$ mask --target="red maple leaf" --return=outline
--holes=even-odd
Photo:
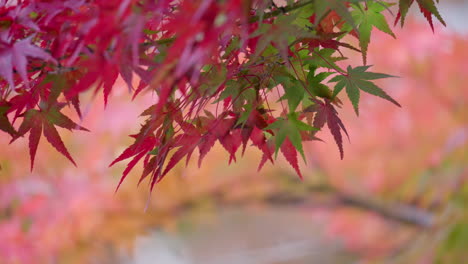
[[[336,110],[328,99],[324,99],[326,102],[322,102],[319,100],[315,99],[313,100],[316,104],[312,110],[316,112],[314,119],[313,126],[317,128],[322,128],[326,123],[339,149],[341,159],[343,159],[344,155],[341,130],[347,135],[349,140],[349,136],[344,125],[341,120],[338,116],[338,114]]]
[[[282,153],[286,159],[294,169],[301,179],[303,179],[303,177],[298,165],[297,153],[296,149],[288,138],[286,138],[282,145],[280,149]]]
[[[29,138],[29,146],[31,162],[31,170],[33,169],[35,157],[42,132],[49,143],[59,152],[71,161],[76,166],[75,162],[69,153],[55,127],[57,126],[71,130],[75,129],[89,131],[85,128],[81,127],[59,111],[61,107],[54,106],[48,109],[39,109],[41,110],[31,109],[27,110],[24,114],[23,121],[18,130],[18,133],[13,138],[10,143],[23,136],[28,132],[30,133]]]

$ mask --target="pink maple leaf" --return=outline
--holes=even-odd
[[[26,87],[29,88],[29,82],[27,74],[27,65],[28,61],[27,57],[30,57],[42,59],[45,61],[50,61],[56,64],[56,60],[49,54],[42,49],[32,44],[31,41],[32,35],[26,38],[16,42],[12,44],[8,44],[9,40],[8,42],[6,34],[0,34],[0,74],[9,84],[11,89],[14,89],[13,72],[14,68],[19,74],[21,78],[25,83]]]

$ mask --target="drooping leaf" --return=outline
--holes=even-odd
[[[31,170],[33,169],[34,161],[39,141],[42,134],[43,133],[49,143],[60,153],[68,159],[76,166],[76,164],[66,148],[58,132],[55,127],[55,125],[72,130],[81,130],[88,131],[87,129],[80,126],[73,122],[59,111],[59,107],[55,106],[47,109],[35,110],[37,109],[31,109],[25,112],[22,123],[19,128],[17,133],[13,138],[11,142],[23,136],[28,132],[30,133],[29,138],[29,145],[31,161]]]
[[[290,109],[288,110],[294,112],[299,104],[305,96],[305,92],[304,87],[302,87],[298,81],[293,77],[293,80],[285,76],[276,76],[275,78],[278,82],[278,83],[282,84],[284,91],[284,95],[279,99],[282,100],[286,100]]]
[[[345,127],[341,120],[338,116],[338,114],[336,110],[328,99],[324,99],[324,102],[317,100],[313,100],[315,103],[314,111],[316,112],[313,123],[315,127],[319,128],[323,127],[326,123],[339,149],[341,160],[344,156],[342,135],[341,130],[349,137]]]
[[[31,116],[29,118],[28,117],[30,124],[26,125],[30,127],[29,143],[29,147],[31,166],[31,171],[33,170],[35,158],[42,131],[42,122],[40,118],[36,112],[31,112]],[[20,131],[22,130],[20,126]]]
[[[298,114],[294,112],[288,114],[287,118],[283,119],[283,118],[279,119],[265,128],[266,130],[273,129],[275,132],[275,158],[277,155],[278,151],[282,145],[287,137],[292,144],[305,160],[305,157],[302,146],[302,142],[301,131],[313,131],[318,129],[312,127],[298,119]]]
[[[229,162],[230,164],[232,161],[236,162],[236,157],[235,155],[238,149],[242,143],[241,137],[241,130],[239,129],[235,129],[221,138],[220,137],[220,142],[221,144],[230,155]]]
[[[421,11],[430,24],[432,30],[434,31],[434,26],[432,20],[432,15],[433,15],[445,26],[447,25],[441,16],[433,0],[417,0],[419,6]]]
[[[177,144],[181,146],[181,147],[177,149],[177,151],[173,154],[165,168],[161,176],[162,177],[163,177],[181,160],[186,156],[190,156],[197,146],[197,141],[198,143],[200,139],[200,135],[192,135],[184,134],[179,137],[178,136],[176,140]]]
[[[47,112],[46,116],[47,116],[48,121],[52,124],[65,128],[69,130],[81,130],[90,132],[89,131],[89,130],[79,125],[74,122],[68,117],[59,111],[60,109],[57,107],[51,107]]]
[[[312,95],[324,98],[332,99],[333,95],[333,94],[329,87],[325,85],[322,83],[326,78],[332,74],[333,73],[327,72],[316,73],[317,67],[312,66],[310,67],[309,68],[309,72],[307,76],[307,82],[309,86],[309,90],[312,94]]]
[[[393,33],[388,24],[386,19],[382,13],[387,7],[385,3],[381,2],[367,1],[365,8],[359,4],[354,12],[353,12],[358,24],[359,40],[364,63],[365,65],[367,62],[367,54],[368,46],[370,42],[371,38],[371,32],[374,27],[387,34],[395,38],[396,38],[395,34]]]
[[[53,123],[48,122],[44,121],[43,124],[43,132],[45,137],[50,144],[59,152],[66,157],[76,166],[75,162],[67,150],[59,134],[53,125]]]
[[[399,103],[397,102],[378,86],[374,84],[371,80],[386,78],[395,77],[390,75],[379,73],[367,72],[370,66],[362,66],[354,68],[348,66],[346,74],[338,74],[328,82],[336,82],[333,94],[334,98],[340,93],[343,88],[346,88],[346,92],[349,98],[352,103],[354,108],[357,115],[359,115],[359,110],[360,90],[382,98],[389,101],[398,106],[401,107]]]
[[[296,148],[291,142],[288,137],[286,138],[280,148],[282,153],[286,159],[294,169],[301,179],[303,179],[303,176],[299,168]]]
[[[198,146],[199,150],[199,155],[198,166],[201,167],[201,164],[204,158],[210,150],[214,145],[217,139],[212,133],[208,133],[201,138]]]
[[[27,72],[27,67],[28,61],[27,57],[31,57],[41,59],[45,61],[49,61],[55,63],[57,62],[51,55],[35,45],[31,44],[31,40],[32,36],[23,39],[18,41],[12,44],[8,47],[0,49],[0,75],[7,81],[10,86],[10,89],[14,89],[15,86],[13,80],[13,72],[14,68],[17,71],[27,87],[29,87],[29,80]]]
[[[399,19],[401,20],[401,26],[403,26],[409,9],[414,0],[399,0],[399,11],[397,16],[395,20],[395,26]]]
[[[274,149],[272,145],[267,141],[262,129],[259,129],[259,128],[255,126],[252,130],[251,135],[250,133],[250,138],[254,146],[258,147],[262,152],[262,157],[257,170],[259,171],[268,160],[270,160],[272,164],[273,163],[274,163],[273,157]]]
[[[434,0],[417,0],[418,5],[422,13],[429,23],[434,32],[434,27],[432,19],[433,14],[445,27],[446,23],[440,14],[435,4]],[[399,11],[395,20],[395,26],[399,19],[403,27],[409,9],[414,2],[414,0],[399,0]]]

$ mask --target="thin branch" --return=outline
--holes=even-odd
[[[358,208],[375,213],[387,219],[418,227],[427,228],[434,226],[436,222],[436,217],[431,213],[420,208],[405,204],[397,203],[387,203],[374,198],[359,196],[342,192],[331,186],[323,184],[309,187],[307,191],[317,193],[324,193],[330,195],[337,203]],[[307,206],[316,203],[311,196],[309,200],[307,197],[295,197],[290,194],[281,193],[277,193],[270,196],[265,199],[268,203],[276,204],[291,205],[290,204]]]
[[[292,11],[303,7],[309,4],[313,3],[313,1],[311,0],[307,0],[309,1],[305,1],[297,2],[291,5],[285,6],[271,12],[263,14],[262,20],[265,20],[282,14],[287,13]],[[249,19],[249,23],[253,23],[259,21],[261,17],[259,16],[254,16]]]

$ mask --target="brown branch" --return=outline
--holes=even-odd
[[[249,19],[249,23],[251,23],[258,22],[260,19],[265,20],[282,14],[287,13],[292,11],[303,7],[314,2],[311,0],[307,0],[309,1],[305,1],[297,2],[293,4],[286,6],[280,8],[268,13],[265,13],[262,17],[258,16],[254,16]]]
[[[336,189],[331,186],[323,184],[323,185],[312,186],[308,188],[308,192],[328,194],[337,204],[351,206],[375,213],[387,219],[419,227],[426,228],[434,226],[436,222],[435,216],[431,213],[420,208],[405,204],[397,203],[388,203],[374,198],[366,197],[345,193]],[[304,206],[313,205],[317,205],[317,202],[313,201],[314,197],[295,196],[285,193],[276,193],[266,198],[265,201],[272,204]]]

